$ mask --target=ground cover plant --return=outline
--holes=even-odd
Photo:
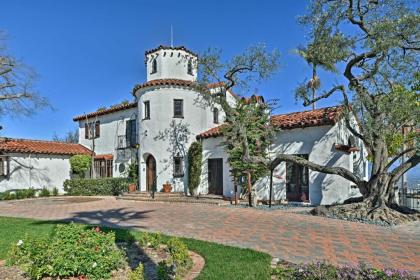
[[[22,199],[40,197],[48,197],[52,195],[57,197],[58,193],[58,188],[54,187],[51,191],[45,187],[38,191],[33,188],[24,189],[20,189],[12,191],[8,191],[1,193],[0,194],[0,200],[9,200]]]
[[[369,267],[363,264],[359,264],[358,266],[335,266],[326,262],[319,262],[315,263],[296,265],[283,263],[278,266],[271,271],[276,280],[366,280],[414,280],[418,278],[405,271],[390,269],[381,270]]]

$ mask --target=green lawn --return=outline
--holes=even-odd
[[[198,253],[204,257],[206,262],[204,269],[197,279],[270,279],[270,265],[271,257],[267,254],[248,249],[244,249],[216,244],[208,242],[190,239],[181,239],[188,245],[189,249]],[[56,222],[48,222],[17,218],[0,217],[0,259],[5,259],[11,244],[25,237],[25,235],[34,236],[47,235],[51,233]],[[122,240],[140,235],[139,231],[123,229],[106,229],[116,231],[117,239]]]

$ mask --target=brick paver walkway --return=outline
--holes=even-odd
[[[98,223],[109,226],[117,226],[132,227],[143,230],[158,231],[168,234],[189,237],[242,247],[247,247],[266,252],[281,259],[293,262],[308,262],[325,259],[334,263],[355,263],[362,261],[377,267],[392,267],[411,271],[420,275],[420,226],[401,227],[392,229],[376,226],[303,215],[281,210],[267,211],[243,208],[235,208],[187,204],[147,203],[117,200],[112,197],[97,201],[80,203],[53,203],[41,200],[13,202],[0,202],[0,216],[24,217],[47,220],[69,219],[86,223]]]

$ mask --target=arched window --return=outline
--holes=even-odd
[[[157,58],[153,59],[152,64],[152,69],[151,74],[158,72],[157,71],[157,63],[156,59]]]
[[[188,62],[188,68],[187,73],[191,75],[193,75],[193,69],[192,62],[191,58]]]
[[[219,110],[216,108],[214,108],[213,111],[213,122],[216,124],[220,123],[219,122]]]

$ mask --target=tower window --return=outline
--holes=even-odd
[[[150,101],[145,101],[144,104],[144,118],[142,119],[150,119]]]
[[[157,72],[157,62],[156,57],[154,60],[153,58],[152,65],[152,69],[151,74],[153,74]]]
[[[191,75],[193,75],[193,69],[192,62],[191,58],[188,62],[188,66],[187,73]]]
[[[183,118],[183,100],[181,99],[174,99],[174,118]]]
[[[213,122],[216,124],[220,123],[219,122],[219,110],[216,108],[214,108],[213,111]]]

